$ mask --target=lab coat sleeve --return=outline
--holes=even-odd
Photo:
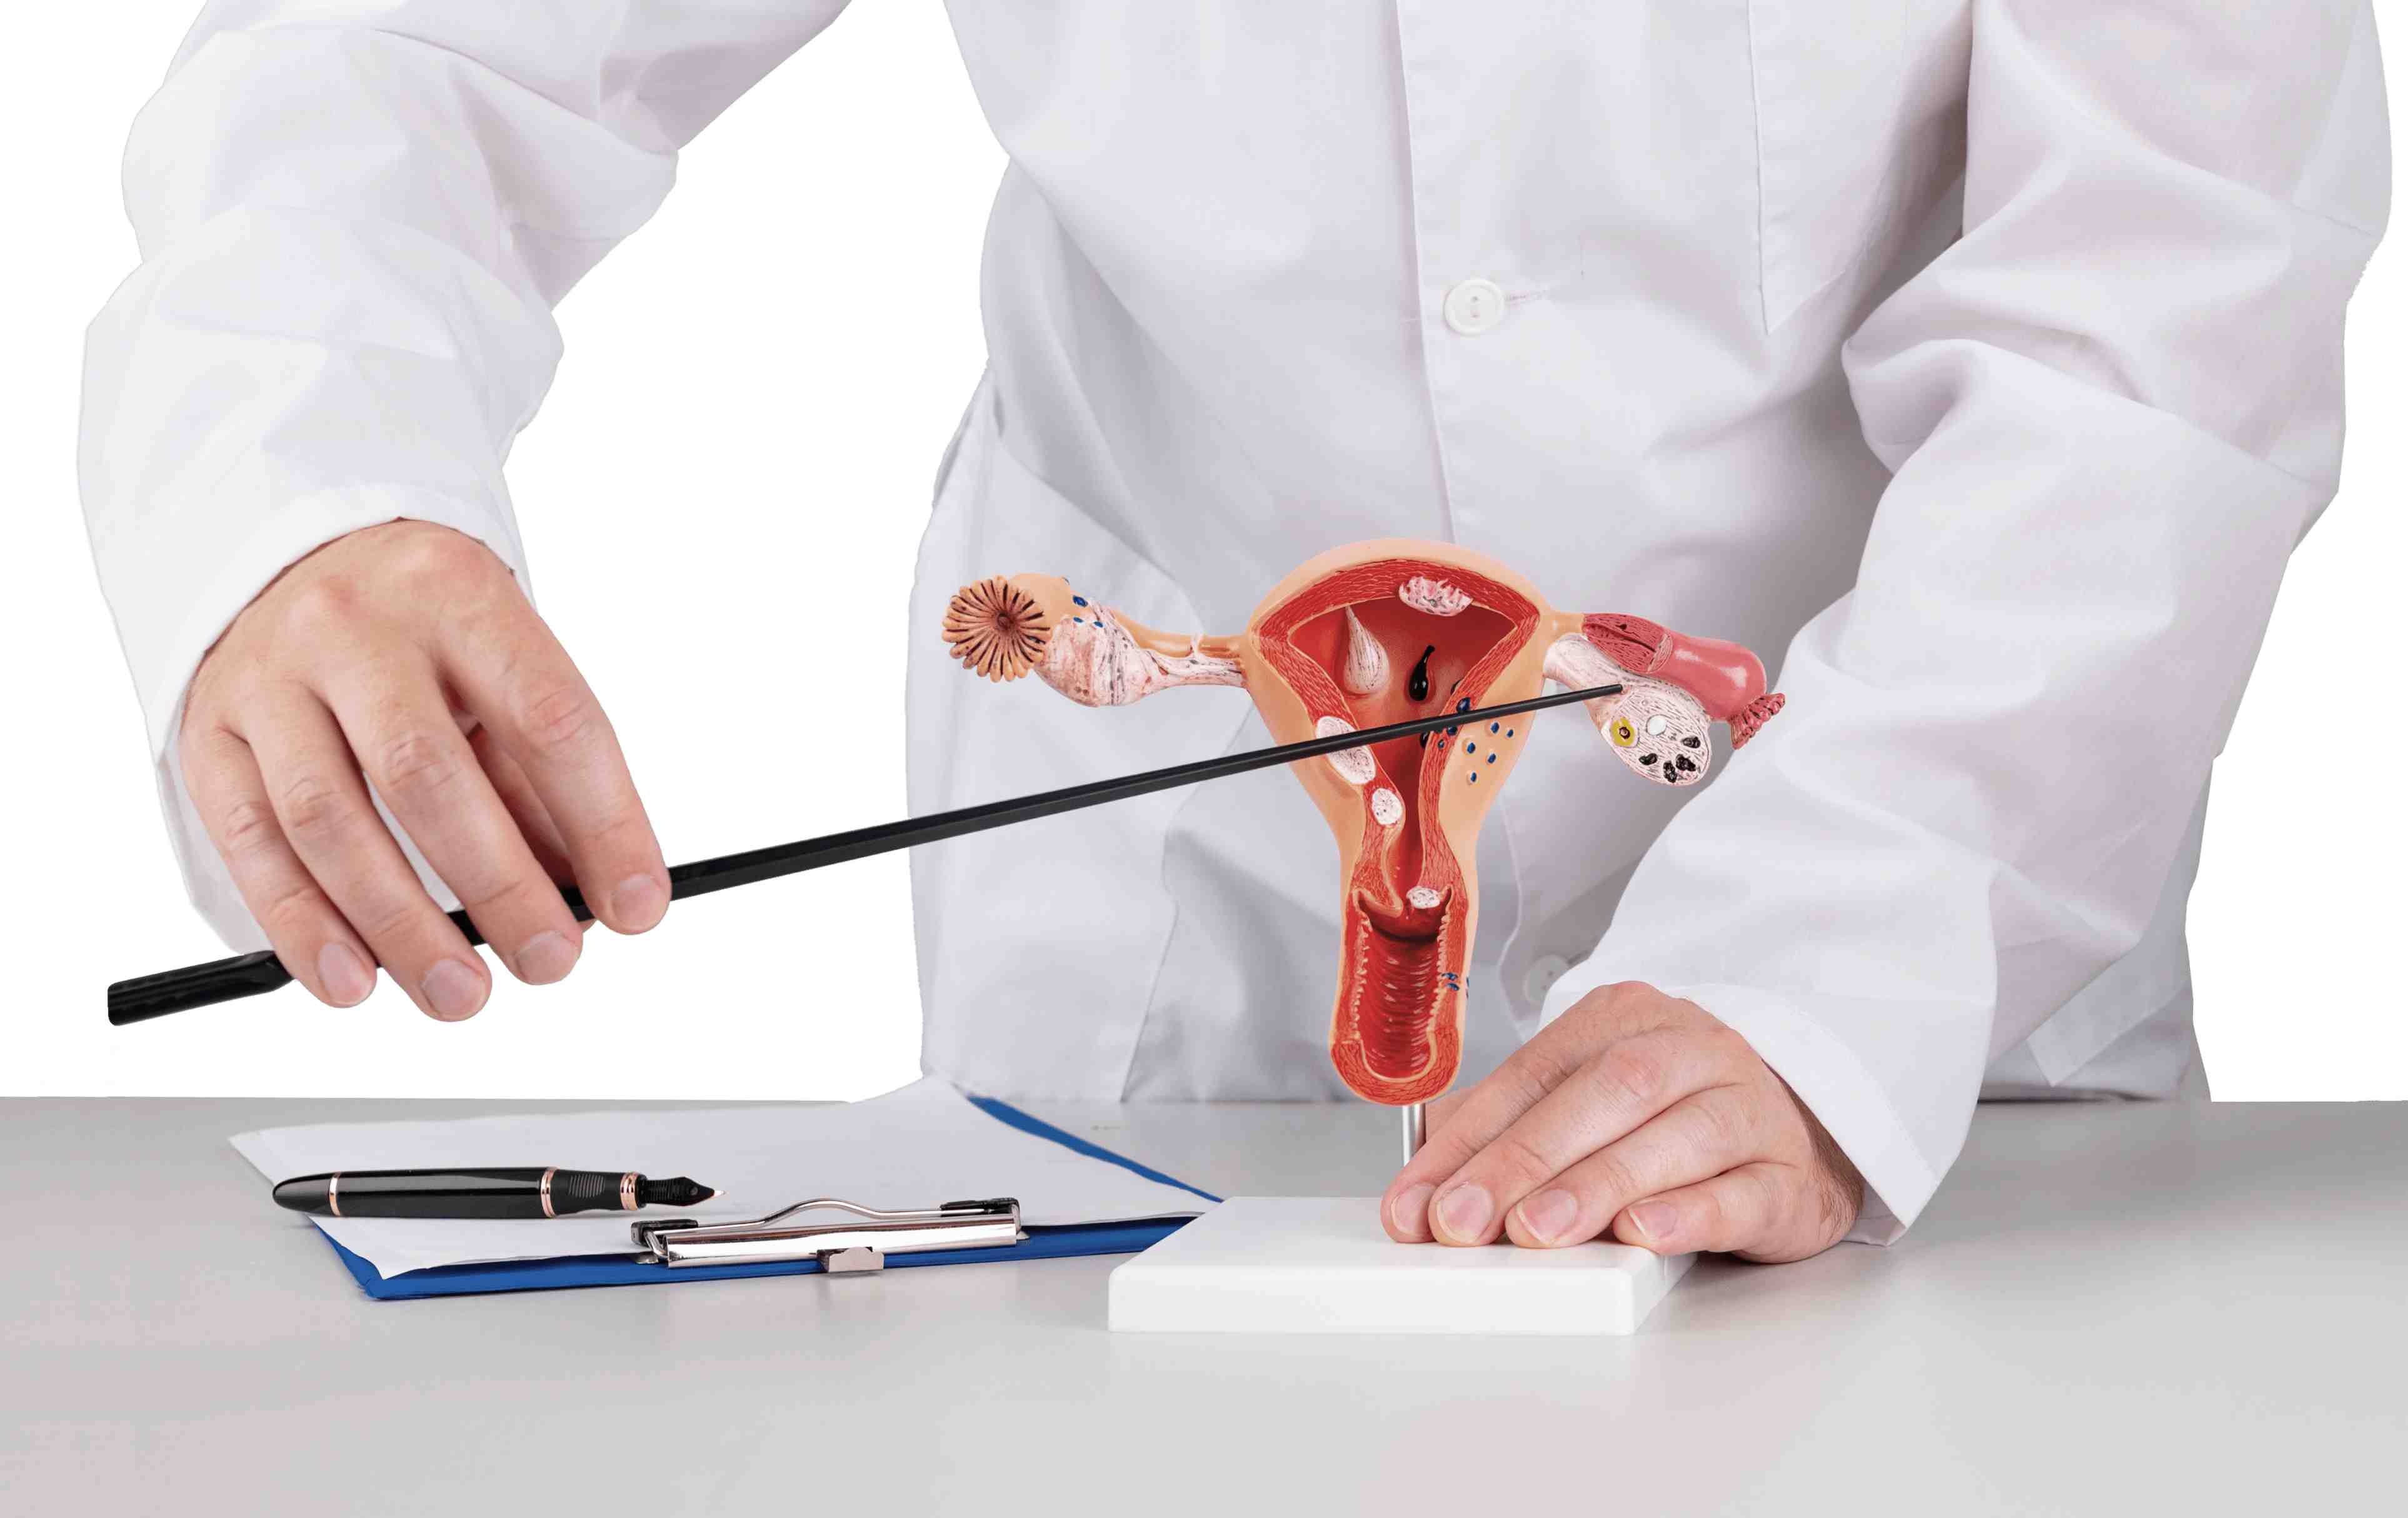
[[[671,185],[677,150],[739,93],[832,20],[842,0],[218,0],[198,20],[129,138],[123,186],[142,260],[88,331],[79,470],[91,542],[160,766],[162,798],[194,900],[230,942],[261,942],[183,795],[173,752],[185,689],[197,664],[229,622],[280,569],[322,543],[363,526],[402,518],[437,522],[481,539],[526,582],[525,559],[502,475],[505,455],[544,395],[562,345],[551,308],[609,249],[650,217]]]
[[[1594,986],[1637,979],[1693,999],[1742,1031],[1851,1154],[1873,1192],[1856,1237],[1886,1242],[1913,1222],[1960,1149],[1986,1061],[2018,1043],[2136,941],[2151,916],[2242,694],[2289,551],[2333,493],[2342,445],[2343,309],[2388,212],[2385,107],[2371,15],[2341,1],[2293,7],[2272,30],[2252,7],[2063,0],[1978,0],[1973,8],[1963,236],[1864,321],[1842,355],[1867,440],[1891,470],[1853,591],[1801,629],[1784,660],[1788,709],[1666,831],[1641,865],[1598,952],[1547,998],[1550,1018]],[[2291,711],[2309,783],[2346,783],[2351,711]]]

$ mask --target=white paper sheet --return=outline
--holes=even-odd
[[[693,1209],[592,1212],[550,1221],[312,1219],[332,1238],[388,1276],[436,1266],[633,1252],[628,1224],[641,1216],[728,1220],[758,1216],[810,1196],[831,1196],[894,1210],[1004,1195],[1019,1198],[1025,1224],[1071,1224],[1195,1214],[1210,1207],[1201,1197],[1011,1127],[976,1108],[947,1083],[932,1077],[868,1101],[840,1105],[509,1115],[464,1120],[306,1125],[244,1132],[229,1141],[267,1180],[344,1169],[540,1166],[688,1177],[722,1191],[713,1201]]]

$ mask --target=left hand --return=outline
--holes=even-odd
[[[1767,1263],[1805,1259],[1840,1241],[1854,1225],[1862,1203],[1863,1179],[1813,1116],[1740,1034],[1694,1004],[1632,981],[1593,991],[1472,1089],[1431,1105],[1428,1141],[1392,1183],[1382,1204],[1383,1222],[1398,1241],[1486,1245],[1503,1233],[1524,1247],[1560,1247],[1605,1235],[1663,1254],[1715,1250]]]

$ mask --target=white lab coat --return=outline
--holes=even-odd
[[[1698,795],[1623,783],[1578,721],[1544,721],[1486,827],[1465,1072],[1475,1075],[1594,985],[1632,977],[1692,997],[1742,1030],[1823,1118],[1876,1193],[1860,1237],[1894,1238],[1956,1155],[1977,1091],[2172,1093],[2195,1061],[2182,924],[2207,783],[2291,549],[2333,490],[2340,449],[2343,307],[2388,211],[2385,107],[2371,14],[2343,0],[2284,8],[2139,0],[1714,0],[1656,5],[957,3],[962,55],[1011,163],[994,209],[983,286],[991,365],[941,477],[912,607],[910,804],[926,810],[1265,742],[1242,697],[1191,691],[1104,713],[958,674],[936,635],[947,594],[984,573],[1056,572],[1157,627],[1231,633],[1287,568],[1329,545],[1384,535],[1452,539],[1518,567],[1563,608],[1632,612],[1770,653],[1790,708]],[[171,738],[190,670],[225,623],[280,566],[333,535],[400,515],[448,523],[524,568],[501,464],[553,372],[553,302],[666,194],[677,149],[838,8],[831,0],[459,4],[454,0],[220,0],[195,28],[132,137],[126,186],[144,261],[91,330],[82,463],[86,505],[195,899],[232,941],[260,941],[176,783]],[[922,850],[913,862],[928,1066],[1001,1095],[1321,1097],[1341,1094],[1325,1053],[1337,901],[1327,835],[1292,779],[1276,771]],[[1494,309],[1448,296],[1472,279],[1502,290]]]

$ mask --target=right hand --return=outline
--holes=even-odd
[[[349,533],[293,565],[245,609],[198,666],[179,737],[185,784],[235,882],[289,972],[329,1006],[353,1006],[368,996],[380,963],[430,1017],[454,1022],[478,1012],[492,990],[484,962],[424,889],[370,801],[371,785],[514,975],[530,984],[560,981],[578,960],[582,933],[554,882],[575,881],[599,921],[624,934],[657,924],[668,905],[668,871],[612,730],[594,694],[501,561],[476,540],[434,523],[400,521]]]

